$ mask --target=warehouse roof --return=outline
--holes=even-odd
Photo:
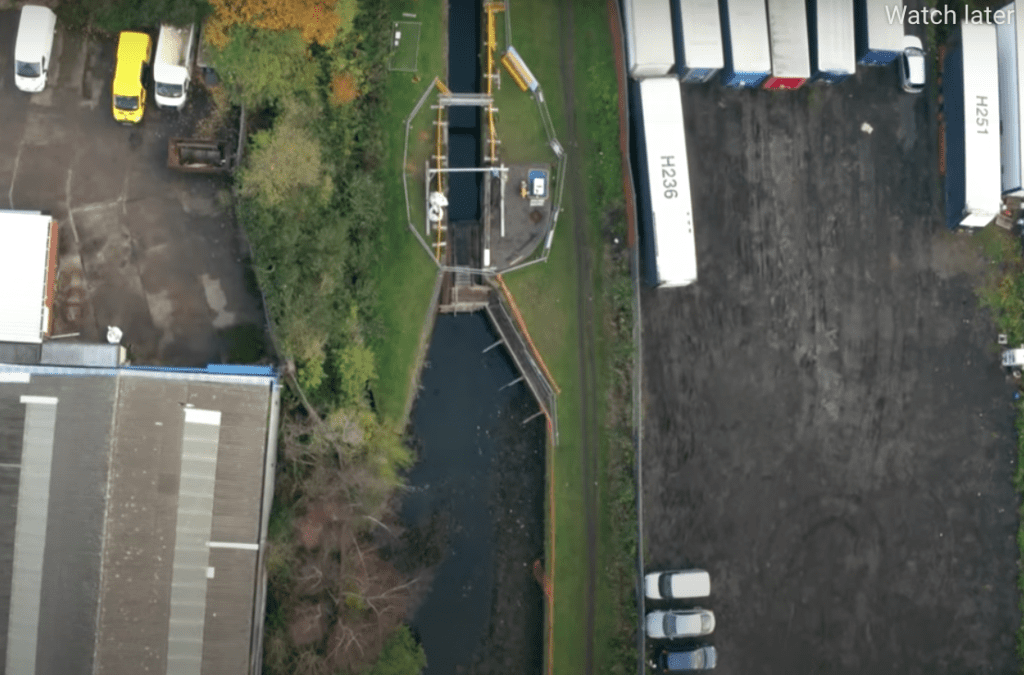
[[[50,238],[56,231],[52,218],[37,212],[13,211],[0,211],[0,238],[4,242],[0,252],[0,342],[40,343],[48,328],[49,320],[47,305],[47,275],[50,265]]]
[[[114,368],[80,368],[0,365],[0,661],[6,673],[65,674],[72,663],[76,671],[108,675],[147,673],[250,673],[260,641],[263,603],[260,587],[262,548],[272,489],[271,447],[275,442],[277,388],[274,376]]]

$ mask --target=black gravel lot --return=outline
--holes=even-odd
[[[995,330],[973,291],[982,269],[969,236],[945,231],[934,104],[927,94],[914,96],[900,92],[894,67],[867,70],[836,88],[810,86],[796,92],[732,92],[715,85],[683,90],[699,258],[700,283],[691,289],[643,290],[645,407],[644,518],[648,570],[700,565],[710,571],[719,673],[899,673],[1011,673],[1017,669],[1013,637],[1018,623],[1016,512],[1012,388],[998,366]]]

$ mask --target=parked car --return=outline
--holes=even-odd
[[[666,651],[661,653],[657,664],[660,669],[666,672],[688,672],[714,669],[717,664],[717,653],[714,646],[703,646],[697,648],[680,651]]]
[[[152,55],[152,40],[148,34],[138,32],[124,31],[120,33],[117,51],[115,72],[112,90],[112,112],[115,120],[122,123],[134,124],[141,121],[145,110],[146,94],[145,82]]]
[[[14,81],[19,90],[31,93],[41,92],[45,88],[56,28],[56,14],[48,8],[26,4],[21,10],[14,50]]]
[[[648,598],[658,600],[700,598],[710,596],[710,576],[706,571],[697,569],[657,572],[648,573],[645,577],[645,593]]]
[[[926,62],[921,40],[915,35],[904,35],[904,48],[899,60],[899,72],[900,82],[903,90],[909,93],[918,93],[922,91],[926,82]]]
[[[647,634],[649,638],[666,639],[706,636],[714,631],[715,624],[715,618],[712,611],[698,608],[690,610],[654,611],[647,614]]]

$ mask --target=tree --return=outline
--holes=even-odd
[[[377,661],[369,672],[369,675],[418,675],[426,665],[427,661],[421,645],[414,639],[407,625],[401,625],[386,643]]]
[[[337,369],[337,387],[343,405],[350,405],[362,401],[367,385],[376,377],[374,353],[365,343],[359,329],[357,307],[353,305],[345,325],[341,332],[347,338],[337,353],[336,359]]]
[[[286,105],[287,111],[272,129],[258,132],[254,135],[246,167],[240,172],[239,183],[241,196],[255,198],[268,208],[277,206],[305,189],[311,189],[315,203],[325,203],[333,192],[333,182],[323,161],[323,154],[320,142],[303,124],[299,118],[301,107],[289,101]]]
[[[339,33],[344,33],[352,23],[357,5],[354,0],[277,0],[210,0],[214,13],[208,25],[208,38],[213,46],[223,46],[228,42],[230,29],[237,25],[275,31],[297,30],[305,43],[330,44]]]
[[[238,26],[233,28],[221,48],[213,48],[211,56],[214,66],[223,79],[234,101],[253,107],[257,107],[294,99],[302,93],[315,90],[317,67],[297,30],[275,31]]]

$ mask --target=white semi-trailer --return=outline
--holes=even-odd
[[[899,20],[903,15],[903,0],[857,0],[854,5],[857,27],[857,44],[858,62],[865,65],[878,66],[889,65],[903,49],[904,24]]]
[[[995,25],[963,23],[945,57],[943,73],[943,95],[945,116],[946,174],[945,181],[947,227],[985,227],[995,218],[1001,206],[999,82],[998,76],[996,30]]]
[[[771,58],[768,31],[767,9],[764,0],[723,0],[721,19],[724,44],[725,63],[722,80],[727,87],[758,87],[771,72]]]
[[[675,51],[672,28],[673,25],[669,0],[623,0],[624,26],[628,68],[630,76],[636,79],[651,77],[662,77],[674,71],[675,65]]]
[[[1024,126],[1024,107],[1020,98],[1024,93],[1024,0],[1016,0],[1002,9],[1003,15],[1009,19],[996,24],[999,85],[999,110],[1001,123],[1001,188],[1004,195],[1024,196],[1024,177],[1021,170],[1024,165],[1024,144],[1021,139]]]
[[[709,80],[724,67],[723,38],[719,5],[718,0],[671,0],[675,3],[676,31],[676,60],[679,79],[684,82],[693,83],[701,83]]]
[[[808,0],[807,5],[812,77],[817,80],[833,83],[839,83],[855,73],[857,67],[854,11],[853,4],[848,0]]]
[[[638,198],[645,281],[652,286],[675,287],[693,284],[697,279],[697,262],[680,82],[675,78],[658,78],[639,81],[638,127],[640,132],[637,142],[639,183]]]

